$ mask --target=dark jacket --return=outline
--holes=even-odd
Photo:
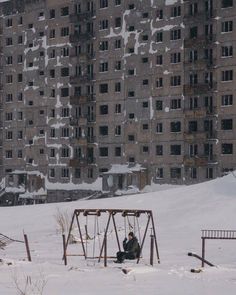
[[[132,253],[136,258],[138,255],[140,247],[138,241],[136,237],[131,238],[133,239],[126,241],[128,240],[124,240],[123,243],[123,247],[125,252]]]

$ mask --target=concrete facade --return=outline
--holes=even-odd
[[[1,86],[1,179],[15,171],[35,173],[40,172],[45,179],[45,188],[62,183],[69,184],[92,183],[115,164],[130,165],[139,164],[148,171],[149,182],[188,184],[205,181],[222,175],[236,168],[235,146],[236,110],[234,94],[236,31],[235,27],[236,3],[232,0],[210,1],[193,1],[119,0],[73,1],[68,0],[20,1],[12,0],[1,4]]]

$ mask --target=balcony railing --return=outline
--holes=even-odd
[[[70,20],[71,22],[75,22],[86,21],[90,19],[94,16],[95,16],[95,10],[91,10],[93,11],[88,11],[84,12],[76,13],[70,15]]]
[[[206,166],[208,163],[208,157],[204,155],[196,155],[194,156],[184,156],[184,165],[187,166],[191,166],[189,167],[195,166],[199,167],[202,166]]]
[[[188,131],[190,132],[185,132],[184,135],[184,139],[189,142],[204,141],[207,139],[207,132],[200,131],[192,132]]]
[[[185,48],[198,47],[204,47],[204,46],[216,41],[216,36],[215,34],[211,34],[209,35],[203,35],[191,38],[187,38],[184,40],[184,44]]]
[[[189,96],[193,95],[197,95],[204,94],[210,91],[216,90],[217,86],[217,82],[208,82],[210,83],[205,83],[189,84],[185,84],[183,88],[184,92],[184,95]]]
[[[83,75],[79,75],[71,76],[70,79],[70,83],[72,84],[81,83],[93,81],[95,79],[95,75],[93,74],[85,74]]]
[[[76,32],[73,34],[71,34],[69,38],[70,38],[70,42],[73,43],[78,42],[82,42],[90,39],[94,37],[94,33],[93,32],[89,32],[81,33]]]
[[[184,113],[186,117],[191,117],[196,118],[205,117],[206,115],[206,110],[203,106],[202,108],[186,109],[184,109]]]

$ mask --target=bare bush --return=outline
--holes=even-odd
[[[23,275],[21,279],[16,271],[12,275],[13,282],[15,287],[17,291],[17,294],[22,295],[43,295],[45,287],[47,283],[47,281],[44,275],[40,271],[39,277],[34,279],[29,275]]]
[[[61,233],[62,234],[68,234],[69,232],[71,222],[73,214],[72,214],[67,211],[62,211],[58,208],[56,213],[54,216],[54,217],[56,221],[57,228],[57,232]],[[76,243],[76,240],[72,233],[70,236],[69,243]],[[74,225],[72,228],[73,231],[74,227]]]

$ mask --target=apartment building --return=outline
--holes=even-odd
[[[91,184],[101,175],[108,173],[112,167],[140,167],[146,171],[147,182],[189,184],[208,180],[222,175],[236,168],[235,145],[236,111],[234,94],[236,30],[235,26],[236,4],[234,0],[201,0],[195,1],[165,0],[96,0],[92,1],[64,0],[11,0],[0,4],[1,80],[0,90],[1,102],[1,178],[6,180],[7,186],[13,186],[16,193],[29,193],[47,196],[49,190],[79,189],[79,184],[85,182]],[[124,184],[121,177],[118,187],[123,188]]]

